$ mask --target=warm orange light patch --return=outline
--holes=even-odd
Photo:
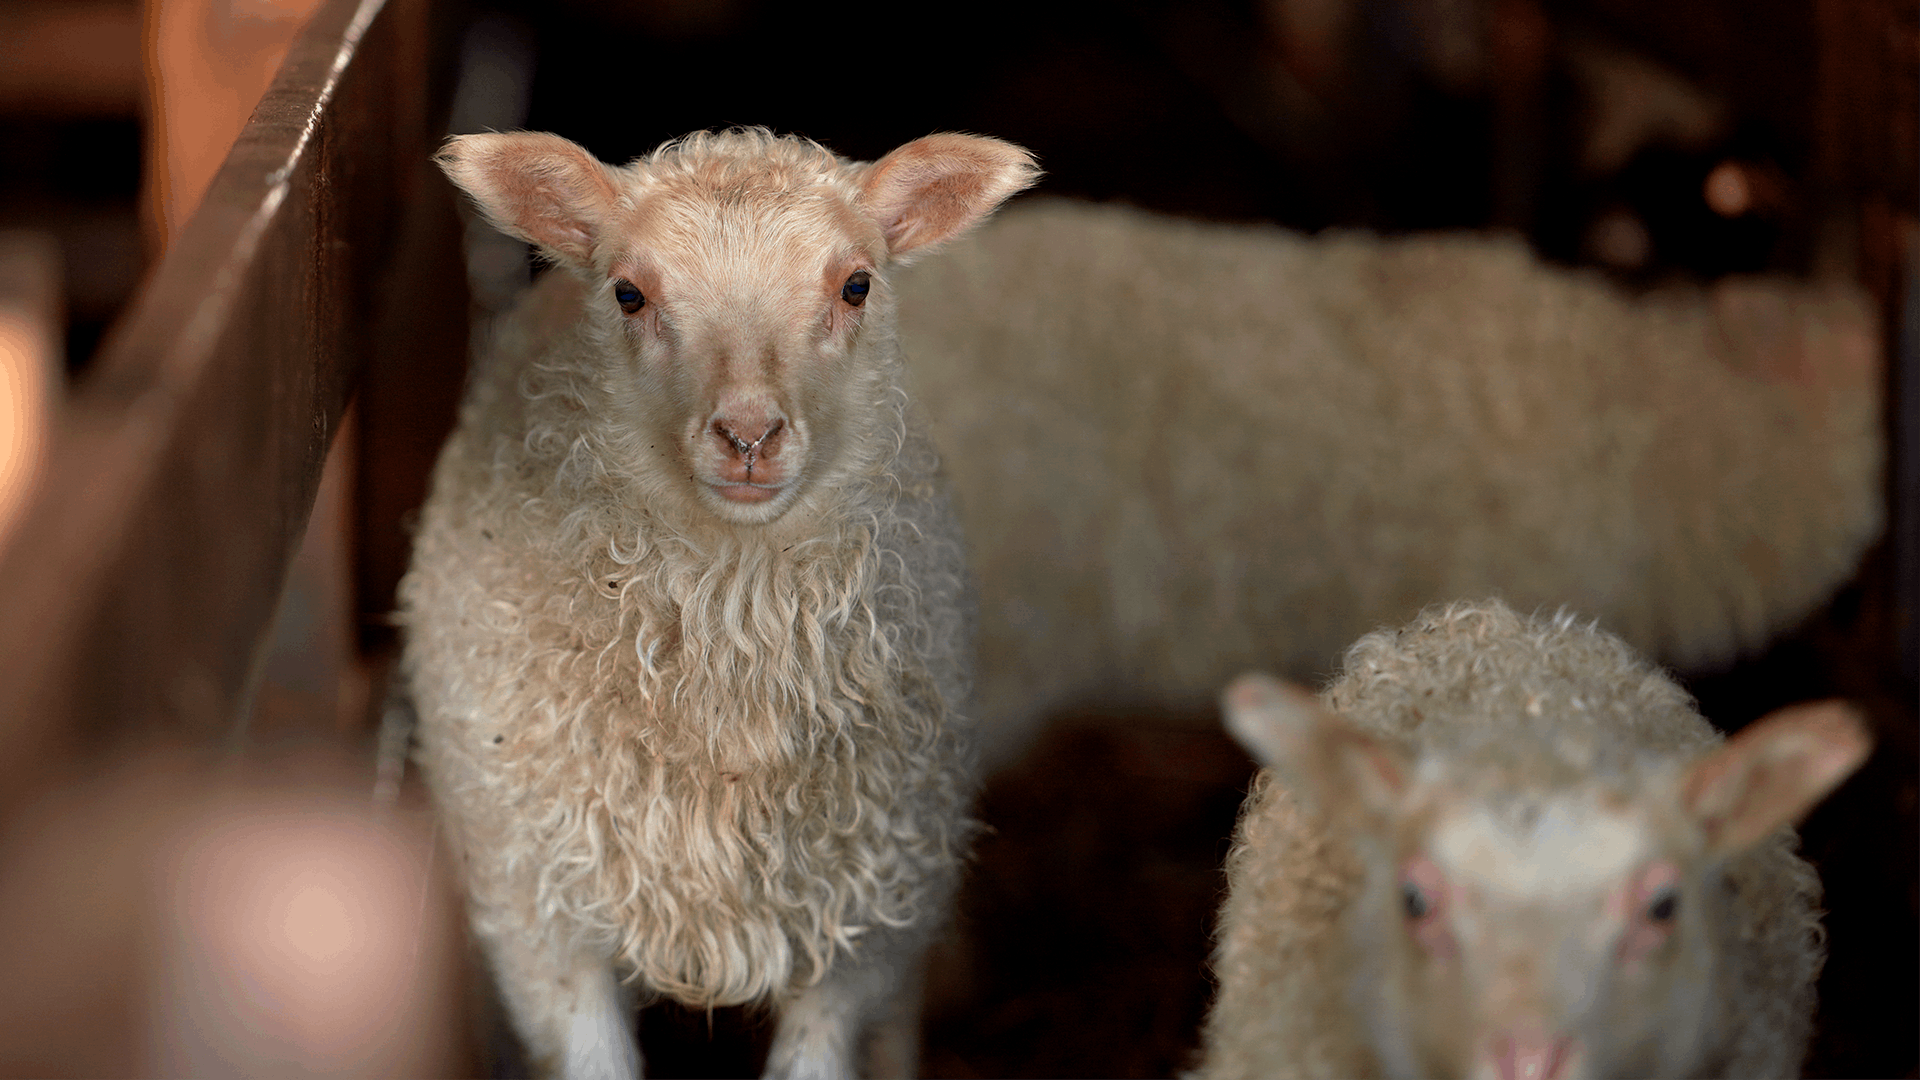
[[[46,339],[45,329],[18,309],[0,308],[0,536],[5,536],[30,491],[41,466],[45,438],[46,356],[50,344]]]
[[[60,273],[57,249],[51,237],[32,233],[0,234],[0,541],[4,540],[27,501],[44,464],[56,375],[60,367]]]
[[[318,0],[146,0],[144,34],[151,131],[148,141],[147,191],[144,197],[149,239],[157,252],[185,225],[282,63],[295,36],[318,5]]]

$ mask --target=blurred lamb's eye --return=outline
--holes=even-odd
[[[841,298],[848,304],[856,307],[862,305],[870,289],[870,274],[865,271],[856,271],[847,280],[842,289]]]
[[[1403,909],[1408,918],[1415,921],[1425,918],[1432,910],[1432,903],[1430,898],[1420,886],[1411,882],[1403,882],[1401,886]]]
[[[1677,893],[1671,886],[1658,890],[1650,901],[1646,910],[1646,916],[1649,921],[1660,923],[1671,921],[1676,916],[1678,899]]]
[[[637,312],[644,305],[645,300],[639,289],[626,279],[617,279],[614,284],[614,295],[622,310],[629,314]]]

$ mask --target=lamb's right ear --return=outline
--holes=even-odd
[[[1278,772],[1285,783],[1328,816],[1378,822],[1391,817],[1408,788],[1412,766],[1402,753],[1358,731],[1323,706],[1316,696],[1301,688],[1260,673],[1249,673],[1236,678],[1223,693],[1222,704],[1227,730],[1257,760]]]
[[[547,133],[518,132],[462,135],[451,138],[434,159],[454,183],[469,194],[494,226],[510,235],[535,243],[559,260],[583,266],[590,263],[594,244],[614,208],[617,192],[609,169],[576,143]]]
[[[956,134],[935,134],[904,144],[870,166],[861,182],[861,206],[882,227],[892,259],[955,237],[983,219],[1005,199],[1035,183],[1041,175],[1030,152],[1003,140]]]
[[[1681,803],[1703,830],[1710,852],[1728,855],[1748,847],[1782,825],[1797,821],[1855,770],[1866,759],[1872,742],[1856,711],[1843,701],[1831,700],[1782,708],[1745,728],[1687,770],[1681,781]]]

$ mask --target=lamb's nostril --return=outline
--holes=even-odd
[[[763,456],[773,457],[779,436],[784,430],[784,420],[776,419],[753,444]]]
[[[728,445],[736,456],[744,457],[752,450],[752,445],[734,431],[722,420],[715,420],[710,429],[712,434]]]

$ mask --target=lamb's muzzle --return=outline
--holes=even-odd
[[[727,456],[717,471],[721,482],[715,489],[726,498],[740,502],[762,502],[775,496],[783,485],[784,475],[778,457],[786,424],[785,417],[768,418],[749,412],[714,418],[709,429]],[[750,436],[741,435],[742,431],[754,433]]]

